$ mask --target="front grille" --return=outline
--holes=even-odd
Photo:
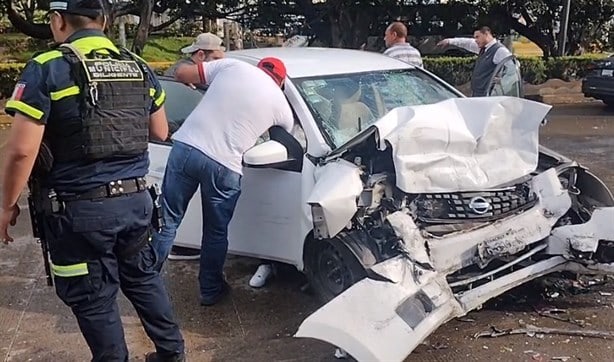
[[[465,220],[479,221],[485,219],[489,220],[501,218],[511,214],[528,209],[535,205],[537,201],[537,196],[531,189],[529,182],[525,182],[505,189],[474,192],[438,193],[420,194],[413,199],[410,207],[419,220],[429,223],[454,222]]]

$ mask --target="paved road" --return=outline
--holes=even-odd
[[[228,262],[227,275],[233,287],[231,298],[216,307],[206,309],[198,306],[196,267],[195,262],[169,262],[165,277],[187,341],[191,361],[332,361],[333,348],[317,341],[290,338],[302,319],[318,307],[313,297],[300,291],[303,281],[299,273],[286,271],[265,289],[256,291],[247,287],[247,282],[256,265],[252,259],[233,258]],[[441,328],[409,357],[406,361],[443,361],[464,359],[470,361],[547,361],[554,357],[575,357],[570,360],[609,361],[612,355],[612,341],[560,336],[511,336],[494,339],[472,339],[474,333],[486,330],[492,325],[502,328],[517,327],[519,318],[540,326],[556,326],[562,328],[579,328],[571,324],[537,316],[532,307],[547,305],[571,310],[573,318],[589,321],[593,329],[614,330],[614,297],[600,294],[597,290],[582,295],[568,296],[564,293],[556,299],[544,301],[534,297],[542,290],[530,287],[511,292],[491,306],[469,315],[470,321],[452,321]],[[7,361],[86,361],[89,354],[72,315],[45,284],[38,246],[29,237],[28,217],[22,217],[15,230],[16,242],[8,247],[0,246],[0,359]],[[559,106],[552,111],[549,124],[543,128],[542,141],[545,145],[577,159],[591,168],[614,189],[614,113],[608,113],[598,102],[579,106]],[[134,360],[143,360],[143,355],[152,348],[133,310],[122,296],[121,307],[128,343]],[[0,160],[7,135],[7,130],[0,130]],[[601,292],[614,292],[614,283],[602,286]]]

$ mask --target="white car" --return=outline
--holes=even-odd
[[[241,196],[229,228],[229,253],[289,263],[304,272],[325,304],[301,324],[295,336],[321,339],[341,348],[360,361],[400,361],[440,325],[525,282],[553,272],[569,270],[585,273],[613,273],[614,265],[614,198],[602,181],[577,163],[538,145],[539,127],[551,107],[517,97],[521,88],[515,60],[511,58],[494,74],[490,97],[469,99],[431,73],[379,54],[352,50],[305,48],[269,48],[228,52],[227,56],[254,64],[267,55],[284,60],[288,73],[285,93],[297,119],[292,135],[275,127],[245,154]],[[173,129],[178,128],[203,94],[166,78],[161,79],[167,93],[167,112]],[[174,245],[199,248],[201,237],[200,199],[197,191],[179,231]],[[150,180],[161,183],[170,147],[169,143],[150,143]]]

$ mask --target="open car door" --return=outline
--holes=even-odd
[[[499,63],[492,76],[489,85],[488,96],[509,96],[522,98],[524,96],[522,76],[520,72],[520,65],[515,56],[511,55]]]

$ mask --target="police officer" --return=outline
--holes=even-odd
[[[14,117],[5,163],[0,220],[0,241],[13,242],[7,231],[9,224],[14,225],[19,214],[18,199],[29,178],[35,178],[45,191],[42,196],[45,236],[48,243],[57,295],[71,308],[95,361],[129,361],[116,297],[120,288],[136,309],[146,331],[155,344],[156,352],[148,354],[147,361],[185,361],[183,338],[174,317],[168,295],[155,267],[157,256],[151,244],[153,203],[144,178],[149,166],[147,147],[149,138],[166,140],[168,129],[164,108],[165,93],[145,62],[123,49],[118,49],[102,32],[106,21],[101,0],[54,0],[50,5],[49,20],[54,39],[59,45],[52,50],[35,55],[27,64],[6,107],[6,112]]]

